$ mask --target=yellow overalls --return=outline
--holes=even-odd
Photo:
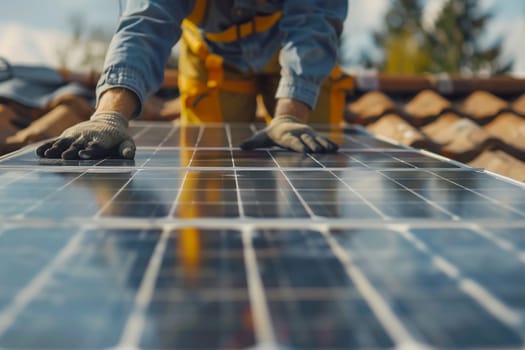
[[[276,102],[274,95],[280,79],[280,67],[277,53],[262,72],[256,74],[250,73],[243,73],[228,67],[223,67],[223,57],[210,52],[198,28],[206,13],[207,0],[196,0],[196,4],[191,14],[182,23],[183,30],[179,61],[179,86],[181,94],[181,121],[190,123],[209,122],[248,122],[255,121],[257,104],[256,100],[257,94],[266,107],[267,121],[272,118],[269,114],[273,112]],[[345,75],[337,66],[322,85],[316,108],[311,112],[308,122],[313,124],[322,123],[340,124],[343,120],[346,92],[354,86],[351,78]],[[206,39],[215,42],[228,43],[244,38],[254,33],[268,30],[277,24],[282,16],[281,11],[271,15],[255,17],[252,21],[231,27],[221,33],[204,33]]]

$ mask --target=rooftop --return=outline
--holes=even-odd
[[[380,76],[370,77],[361,77],[357,76],[355,89],[349,100],[346,119],[349,123],[363,125],[371,132],[404,145],[431,151],[478,168],[483,168],[520,181],[525,181],[525,93],[525,80],[509,78],[464,79],[448,79],[425,76],[413,77]]]

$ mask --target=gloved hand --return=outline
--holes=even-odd
[[[100,112],[94,114],[89,121],[82,122],[67,129],[56,139],[39,146],[36,151],[37,155],[41,157],[52,158],[75,159],[98,159],[113,156],[128,159],[134,158],[136,148],[133,139],[127,134],[128,120],[121,114],[117,112]]]
[[[283,115],[274,118],[266,128],[258,132],[239,146],[244,150],[251,150],[256,148],[260,148],[278,146],[298,152],[307,153],[315,153],[336,152],[339,148],[337,144],[320,135],[312,128],[300,120],[292,116],[287,115]]]

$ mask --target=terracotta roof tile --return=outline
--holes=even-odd
[[[515,151],[509,150],[507,151],[521,158],[525,159],[525,119],[512,113],[502,113],[490,123],[484,126],[485,130],[494,137],[498,138],[509,146],[515,148]],[[520,152],[522,154],[516,154],[516,152]]]
[[[414,120],[415,123],[419,124],[423,124],[437,118],[443,112],[451,108],[451,103],[447,100],[432,90],[424,90],[417,94],[410,102],[405,105],[405,111],[408,117]]]
[[[365,94],[356,101],[350,104],[347,109],[348,114],[346,118],[355,123],[366,124],[373,122],[386,113],[394,111],[396,108],[396,104],[386,95],[380,92],[374,91]]]
[[[525,181],[525,162],[519,160],[500,150],[487,150],[479,155],[479,156],[469,163],[469,165],[480,168],[483,168],[508,177],[521,181]]]
[[[422,128],[424,134],[435,142],[442,145],[440,153],[451,158],[461,161],[469,161],[489,146],[499,145],[500,142],[472,120],[460,117],[452,113],[447,113],[439,118],[437,121]]]
[[[0,154],[11,152],[27,144],[58,136],[67,128],[88,119],[93,110],[88,101],[81,97],[73,96],[67,98],[61,99],[55,106],[33,122],[28,127],[18,130],[5,139],[0,146]],[[0,128],[4,127],[0,124]]]
[[[422,133],[399,116],[395,114],[386,114],[381,119],[374,123],[367,126],[368,130],[373,133],[390,139],[400,144],[420,148],[435,150],[437,150],[438,146],[430,140]]]
[[[6,138],[14,134],[19,130],[12,122],[16,117],[16,115],[11,108],[5,105],[0,104],[0,144],[3,143]]]
[[[512,103],[512,107],[514,111],[522,115],[523,116],[525,116],[525,94],[522,94],[517,100]]]
[[[447,144],[452,141],[454,136],[452,135],[451,128],[454,126],[458,127],[459,122],[463,120],[471,127],[471,124],[477,125],[476,124],[460,117],[454,113],[446,113],[433,123],[427,125],[421,129],[424,134],[431,138],[435,141],[441,144]],[[459,127],[461,127],[460,123]]]
[[[462,113],[470,118],[474,119],[479,123],[486,123],[492,120],[495,116],[501,112],[509,109],[509,104],[504,100],[490,93],[483,91],[476,91],[466,98],[460,108],[461,113]]]
[[[368,125],[367,130],[405,145],[426,149],[463,162],[471,162],[474,166],[487,168],[492,171],[524,181],[525,171],[525,80],[505,76],[484,78],[454,77],[431,79],[426,75],[405,77],[378,74],[376,78],[375,92],[365,94],[360,99],[356,96],[369,90],[357,84],[354,98],[356,102],[350,102],[349,107],[352,111],[354,119],[348,122]]]

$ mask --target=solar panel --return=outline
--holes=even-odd
[[[521,184],[417,150],[393,145],[356,129],[325,128],[324,133],[342,145],[340,153],[304,155],[273,149],[244,152],[234,146],[261,126],[257,125],[221,125],[183,126],[167,124],[134,123],[131,129],[138,146],[136,160],[65,161],[35,158],[33,146],[0,159],[0,348],[91,348],[323,348],[462,347],[521,348],[525,343],[525,190]]]

